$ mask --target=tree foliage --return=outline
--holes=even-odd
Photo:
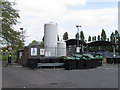
[[[120,36],[117,30],[114,31],[116,32],[112,32],[110,36],[110,42],[117,44],[118,44],[118,41]]]
[[[97,40],[100,41],[100,35],[98,35]]]
[[[110,36],[110,42],[115,43],[115,34],[112,32]]]
[[[115,36],[114,34],[115,38],[115,42],[117,45],[119,37],[119,33],[116,29],[115,31]]]
[[[115,37],[119,38],[119,36],[120,36],[118,31],[116,29],[115,32]]]
[[[91,36],[88,37],[88,42],[91,42]]]
[[[106,36],[107,38],[105,30],[103,29],[102,28],[101,39],[102,41],[106,41]]]
[[[75,36],[75,39],[78,39],[79,38],[79,34],[78,32]]]
[[[93,42],[96,41],[96,36],[93,36],[92,39]]]
[[[84,38],[84,34],[82,30],[80,33],[80,40],[83,41],[84,41],[85,37]]]
[[[96,36],[94,36],[94,40],[96,41]]]
[[[69,36],[68,38],[68,33],[66,31],[63,36],[63,40],[68,40]]]
[[[6,0],[4,0],[1,2],[1,6],[0,7],[1,7],[2,17],[1,16],[2,24],[1,22],[2,26],[2,37],[5,41],[6,39],[6,41],[8,45],[12,45],[13,47],[15,46],[19,47],[17,46],[21,45],[20,34],[20,32],[15,31],[13,27],[14,24],[15,26],[18,22],[17,19],[20,18],[18,11],[19,10],[17,10],[12,7],[16,4],[14,2],[10,2]]]
[[[29,42],[29,46],[39,45],[39,42],[35,40],[33,40],[30,44]]]

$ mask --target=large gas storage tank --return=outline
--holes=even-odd
[[[45,24],[44,27],[44,46],[45,52],[45,56],[57,56],[57,49],[56,51],[57,47],[57,38],[58,32],[58,28],[57,24],[49,23],[47,24]]]
[[[62,41],[58,41],[57,44],[57,57],[64,56],[66,56],[66,43]]]

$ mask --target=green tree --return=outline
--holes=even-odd
[[[118,31],[116,29],[115,32],[115,43],[117,44],[118,43],[119,35]]]
[[[93,36],[92,39],[92,41],[96,41],[96,36]]]
[[[19,10],[17,10],[12,7],[16,4],[13,2],[12,3],[6,0],[2,0],[2,3],[0,0],[1,4],[1,7],[0,5],[1,9],[1,13],[2,13],[1,19],[2,23],[1,21],[2,27],[2,37],[4,41],[5,39],[8,45],[12,45],[14,47],[19,46],[21,41],[20,38],[20,32],[15,31],[13,27],[13,25],[15,25],[19,22],[17,21],[19,17],[20,18],[18,11]]]
[[[44,42],[42,41],[41,40],[40,45],[43,49],[44,47]]]
[[[66,31],[63,36],[63,40],[68,40],[69,36],[68,38],[68,33]]]
[[[96,36],[94,36],[94,40],[96,41]]]
[[[91,40],[91,36],[88,37],[88,42],[92,41]]]
[[[95,41],[95,37],[93,35],[92,39],[93,43]]]
[[[80,34],[80,40],[84,42],[84,38],[85,39],[83,31],[81,31]]]
[[[99,42],[100,40],[100,36],[99,34],[97,39],[98,39]]]
[[[75,39],[78,39],[79,38],[79,34],[78,32],[75,36]]]
[[[107,38],[105,30],[103,29],[102,28],[101,39],[102,41],[106,41],[106,36]]]
[[[38,45],[39,45],[39,42],[35,40],[33,40],[29,45],[29,46]]]
[[[20,38],[22,42],[22,46],[26,45],[25,44],[25,38],[29,36],[26,36],[26,30],[25,30],[22,28],[20,28],[21,32],[20,33]]]
[[[110,42],[115,43],[115,34],[112,32],[110,36]]]

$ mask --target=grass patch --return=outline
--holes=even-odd
[[[1,56],[3,61],[8,60],[8,55],[3,55]],[[12,55],[12,60],[16,60],[17,56],[16,55]]]

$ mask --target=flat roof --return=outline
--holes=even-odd
[[[108,46],[117,45],[111,42],[105,41],[96,41],[94,42],[89,43],[86,45],[91,46]]]

